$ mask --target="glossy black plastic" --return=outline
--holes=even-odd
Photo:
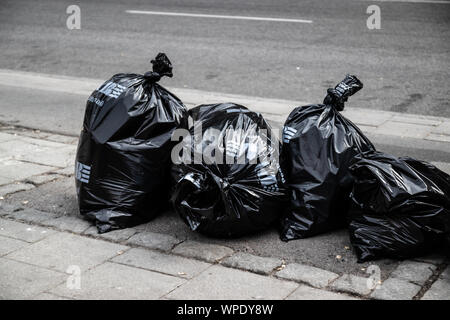
[[[270,127],[259,113],[252,112],[242,106],[231,103],[210,105],[201,105],[189,111],[194,121],[187,140],[187,148],[182,153],[191,155],[192,163],[183,162],[173,166],[173,177],[177,183],[172,198],[173,204],[176,211],[191,229],[212,237],[238,237],[266,229],[279,219],[287,199],[278,160],[279,140],[273,135]],[[214,154],[214,159],[204,158]],[[202,135],[196,139],[197,133]],[[196,158],[201,160],[194,163]]]
[[[355,180],[351,196],[352,203],[349,216],[350,220],[349,230],[351,241],[360,262],[386,257],[402,259],[422,255],[446,244],[446,240],[450,235],[450,176],[428,163],[407,157],[399,158],[378,152],[361,155],[357,162],[350,167],[350,171]]]
[[[362,83],[354,76],[348,76],[333,89],[329,89],[323,104],[309,105],[295,108],[288,117],[284,125],[283,134],[283,142],[281,158],[281,166],[286,175],[290,196],[290,204],[281,222],[280,238],[284,241],[308,237],[322,233],[345,226],[349,202],[349,195],[352,185],[352,177],[347,170],[357,154],[370,150],[375,150],[374,146],[354,124],[343,116],[338,110],[343,110],[344,104],[348,97],[362,88]]]
[[[153,62],[153,71],[144,75],[134,74],[117,74],[92,93],[87,102],[82,132],[80,137],[76,159],[76,186],[80,213],[89,219],[95,221],[100,233],[131,226],[150,220],[168,205],[169,196],[170,166],[171,162],[170,155],[173,144],[171,134],[176,128],[187,128],[187,110],[178,98],[156,83],[163,76],[172,76],[172,66],[165,54],[159,54]]]

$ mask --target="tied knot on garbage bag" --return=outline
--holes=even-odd
[[[171,77],[173,76],[172,69],[172,65],[166,54],[162,53],[159,53],[151,62],[153,66],[152,71],[147,72],[144,74],[144,78],[148,81],[152,83],[157,82],[164,76]]]
[[[338,84],[335,88],[329,88],[327,91],[327,95],[325,98],[323,103],[327,105],[331,105],[335,107],[339,111],[344,111],[344,103],[347,102],[349,96],[351,96],[363,88],[362,82],[354,75],[346,75],[345,79]]]

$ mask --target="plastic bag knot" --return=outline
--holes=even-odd
[[[164,76],[171,77],[173,76],[172,69],[172,65],[166,54],[162,53],[160,53],[154,58],[156,59],[151,60],[153,67],[152,66],[153,71],[145,72],[144,77],[147,81],[154,82],[152,83],[157,82]]]
[[[348,99],[348,97],[354,94],[363,88],[362,82],[354,75],[347,75],[344,80],[343,80],[334,88],[329,88],[327,91],[327,95],[325,98],[323,103],[325,104],[334,106],[338,111],[342,111],[344,108],[344,104]]]

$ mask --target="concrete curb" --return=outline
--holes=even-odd
[[[450,143],[450,118],[398,113],[387,111],[358,108],[349,106],[342,113],[360,127],[363,132],[372,134],[421,139]],[[255,111],[262,113],[269,119],[281,124],[285,121],[287,116],[295,107],[308,104],[307,102],[263,98],[215,92],[208,92],[199,90],[183,88],[170,88],[189,108],[196,105],[223,102],[232,102],[244,105]],[[31,89],[83,95],[87,98],[105,80],[95,79],[70,77],[12,70],[0,69],[0,85],[27,88]]]
[[[167,245],[163,245],[164,249],[158,247],[148,246],[143,243],[116,240],[111,231],[108,238],[97,235],[93,232],[86,233],[84,228],[79,228],[79,223],[75,223],[73,228],[56,224],[49,220],[37,222],[33,219],[28,220],[23,214],[17,220],[13,211],[1,217],[5,221],[13,221],[39,227],[40,229],[47,228],[54,231],[67,232],[89,238],[96,239],[143,250],[148,250],[152,252],[159,252],[179,257],[190,259],[214,265],[221,265],[229,269],[235,269],[266,276],[270,278],[299,283],[302,286],[306,285],[312,288],[320,289],[324,293],[330,293],[334,292],[347,294],[349,298],[353,296],[362,299],[413,299],[423,286],[399,277],[400,268],[387,279],[375,290],[363,288],[368,278],[358,277],[346,274],[339,275],[326,270],[303,264],[292,263],[276,268],[269,275],[268,271],[262,272],[256,265],[275,266],[274,258],[249,255],[241,252],[235,252],[231,249],[226,247],[203,244],[190,240],[188,246],[189,250],[184,250],[186,242],[180,241],[170,250],[165,249],[175,244],[169,239]],[[245,255],[244,263],[230,263],[223,259],[234,255]],[[161,242],[162,237],[168,237],[164,234],[146,233],[142,234],[151,243],[154,236],[156,241]],[[428,264],[432,271],[436,269],[436,265]],[[80,223],[84,226],[88,224],[80,218]],[[428,274],[424,279],[432,278],[432,274]],[[174,275],[185,279],[184,274]],[[413,262],[405,261],[405,263],[416,264]],[[115,232],[121,233],[123,229]],[[15,238],[12,234],[7,236]],[[29,215],[33,215],[30,210]],[[430,294],[425,296],[429,298]]]

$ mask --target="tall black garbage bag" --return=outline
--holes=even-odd
[[[329,89],[323,104],[309,105],[297,108],[292,111],[285,123],[283,131],[283,143],[281,157],[281,166],[285,173],[290,195],[290,205],[281,222],[280,238],[284,241],[308,237],[334,229],[345,225],[349,201],[348,197],[352,186],[352,179],[348,169],[355,156],[362,152],[375,149],[373,145],[353,123],[340,114],[348,97],[360,90],[364,85],[354,76],[347,75],[345,79],[333,89]]]
[[[143,75],[135,74],[116,74],[91,94],[87,102],[82,132],[81,132],[76,159],[76,186],[80,213],[88,219],[95,221],[100,233],[131,226],[150,220],[169,202],[170,156],[172,146],[171,135],[176,128],[187,128],[187,110],[180,100],[157,83],[162,76],[172,77],[172,66],[165,54],[160,53],[152,62],[154,70]]]
[[[174,208],[191,229],[213,237],[238,237],[268,228],[278,220],[287,199],[283,183],[283,175],[280,170],[278,158],[279,140],[274,136],[270,127],[259,113],[252,112],[242,106],[230,103],[210,105],[201,105],[189,111],[195,123],[184,140],[184,149],[180,152],[183,161],[173,166],[173,177],[177,183],[172,198]]]
[[[442,245],[448,245],[447,240],[450,235],[450,176],[428,163],[407,157],[399,158],[378,152],[373,152],[359,157],[358,161],[350,167],[350,172],[356,178],[351,195],[352,204],[349,215],[350,220],[349,229],[351,242],[356,252],[359,262],[385,257],[403,259],[424,254]]]

